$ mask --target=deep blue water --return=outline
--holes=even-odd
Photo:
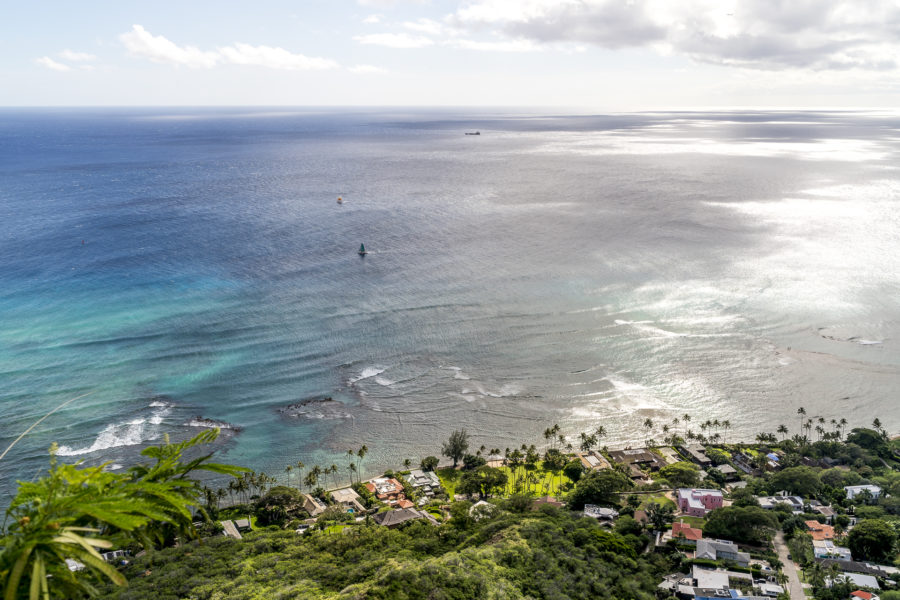
[[[900,320],[898,115],[867,112],[686,112],[554,117],[493,111],[232,109],[1,110],[0,121],[0,451],[32,422],[68,398],[90,393],[46,420],[0,463],[0,486],[31,476],[46,464],[46,448],[56,440],[66,458],[127,464],[146,443],[195,433],[196,415],[241,427],[217,443],[223,459],[278,473],[293,462],[343,465],[346,448],[369,445],[368,471],[439,452],[439,443],[453,428],[466,427],[477,444],[504,447],[539,441],[543,428],[558,421],[569,436],[604,424],[611,446],[662,434],[661,425],[688,412],[696,424],[707,419],[731,420],[728,437],[749,437],[783,423],[796,430],[796,409],[866,425],[876,415],[894,432],[900,427],[897,334]],[[287,417],[278,408],[325,396]],[[657,423],[649,433],[640,425],[648,416]],[[371,252],[362,259],[355,251],[362,241]]]

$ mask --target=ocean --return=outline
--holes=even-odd
[[[327,483],[346,481],[346,450],[369,446],[362,470],[368,474],[434,453],[453,429],[467,429],[474,447],[503,448],[543,442],[542,431],[556,422],[577,447],[578,433],[605,427],[603,442],[614,448],[686,430],[713,419],[731,424],[714,430],[728,440],[748,439],[784,424],[797,434],[799,406],[812,417],[868,425],[877,416],[891,433],[900,429],[896,398],[900,385],[900,114],[874,111],[699,111],[582,115],[491,109],[1,109],[0,122],[0,451],[43,414],[69,399],[88,394],[47,418],[0,462],[0,492],[45,470],[49,444],[58,442],[60,459],[120,468],[138,459],[141,448],[219,423],[218,458],[286,478],[284,466],[298,462],[341,468]]]

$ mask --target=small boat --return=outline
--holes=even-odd
[[[365,245],[361,243],[358,253],[361,256],[363,256],[367,254],[367,252],[364,246]]]
[[[476,131],[474,132],[465,132],[465,135],[480,135],[480,131]]]
[[[341,198],[340,195],[337,199],[337,203],[340,204],[344,203],[343,202],[342,196]]]

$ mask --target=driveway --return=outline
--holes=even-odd
[[[782,562],[784,572],[788,578],[788,590],[792,600],[804,600],[806,597],[802,587],[797,569],[794,562],[788,559],[788,549],[784,540],[782,532],[778,531],[774,539],[774,543],[779,560]]]

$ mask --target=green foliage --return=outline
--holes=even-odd
[[[785,490],[793,494],[805,497],[813,497],[819,492],[822,486],[818,472],[810,467],[802,466],[797,466],[784,469],[772,475],[770,479],[770,485],[771,491],[775,492]]]
[[[856,506],[853,513],[860,519],[879,519],[884,516],[885,516],[886,512],[882,506]]]
[[[855,560],[888,561],[894,557],[897,540],[897,532],[887,523],[881,520],[867,519],[861,521],[849,532],[847,544]]]
[[[659,472],[661,476],[671,483],[672,487],[694,487],[698,484],[700,480],[698,467],[692,463],[681,461],[662,468]]]
[[[633,487],[631,480],[625,475],[618,471],[610,469],[599,471],[593,471],[584,476],[578,483],[575,489],[570,495],[568,501],[569,507],[573,510],[582,510],[585,504],[611,505],[619,503],[616,492],[625,491]]]
[[[452,432],[447,442],[442,445],[442,455],[452,459],[454,469],[458,464],[459,460],[463,458],[468,448],[468,435],[465,429],[461,429]]]
[[[338,534],[315,533],[299,536],[291,532],[262,532],[248,535],[243,543],[222,537],[167,550],[136,561],[126,569],[133,582],[127,593],[114,590],[112,598],[135,600],[214,600],[297,598],[320,600],[324,598],[406,600],[486,598],[496,600],[590,598],[600,600],[653,600],[657,577],[668,565],[662,557],[638,555],[621,535],[601,529],[593,520],[580,518],[561,510],[513,515],[505,513],[496,518],[471,523],[468,528],[436,527],[418,521],[395,530],[379,527],[353,526]],[[147,577],[135,577],[150,569]]]
[[[738,488],[732,492],[731,497],[733,506],[746,507],[760,507],[759,503],[752,491],[746,488]]]
[[[708,448],[706,452],[706,456],[711,460],[713,464],[717,466],[727,464],[731,456],[726,452],[722,450],[715,448]]]
[[[491,467],[481,466],[477,470],[464,473],[457,487],[457,491],[464,494],[478,494],[482,499],[488,497],[506,485],[508,476],[503,470]]]
[[[778,526],[778,520],[767,511],[758,507],[746,507],[732,506],[715,509],[709,514],[704,529],[704,536],[729,539],[737,542],[758,544],[770,540]]]
[[[282,526],[291,518],[295,516],[302,507],[303,500],[302,495],[297,489],[284,486],[275,486],[254,503],[254,513],[257,525],[262,526],[276,525]]]
[[[514,494],[507,499],[504,505],[504,509],[517,513],[523,513],[527,511],[531,508],[533,501],[532,497],[528,494],[520,493],[518,494]]]
[[[100,557],[97,548],[111,548],[114,541],[123,544],[138,540],[144,547],[151,547],[177,534],[186,538],[195,535],[190,508],[200,506],[204,496],[201,484],[187,477],[196,469],[236,476],[245,469],[207,462],[211,454],[183,461],[184,451],[216,439],[219,430],[208,430],[185,442],[145,448],[142,454],[156,461],[148,465],[138,465],[120,474],[105,471],[105,465],[86,467],[58,463],[51,448],[51,463],[47,475],[34,482],[20,482],[18,492],[6,512],[7,526],[0,539],[0,574],[5,600],[28,596],[33,599],[54,597],[69,598],[95,594],[97,582],[106,579],[123,586],[126,580]],[[67,568],[66,558],[82,563],[86,569],[77,575]]]
[[[434,456],[427,456],[421,460],[420,465],[421,469],[425,471],[434,471],[437,466],[439,462],[438,458]]]
[[[854,444],[872,452],[884,458],[890,457],[891,453],[890,447],[888,442],[882,434],[872,429],[862,428],[853,428],[847,438],[848,444]]]
[[[486,465],[486,460],[483,456],[467,453],[463,457],[463,470],[473,470],[479,467]]]
[[[563,470],[564,474],[572,481],[577,483],[584,473],[584,469],[580,460],[574,459],[566,464]]]

